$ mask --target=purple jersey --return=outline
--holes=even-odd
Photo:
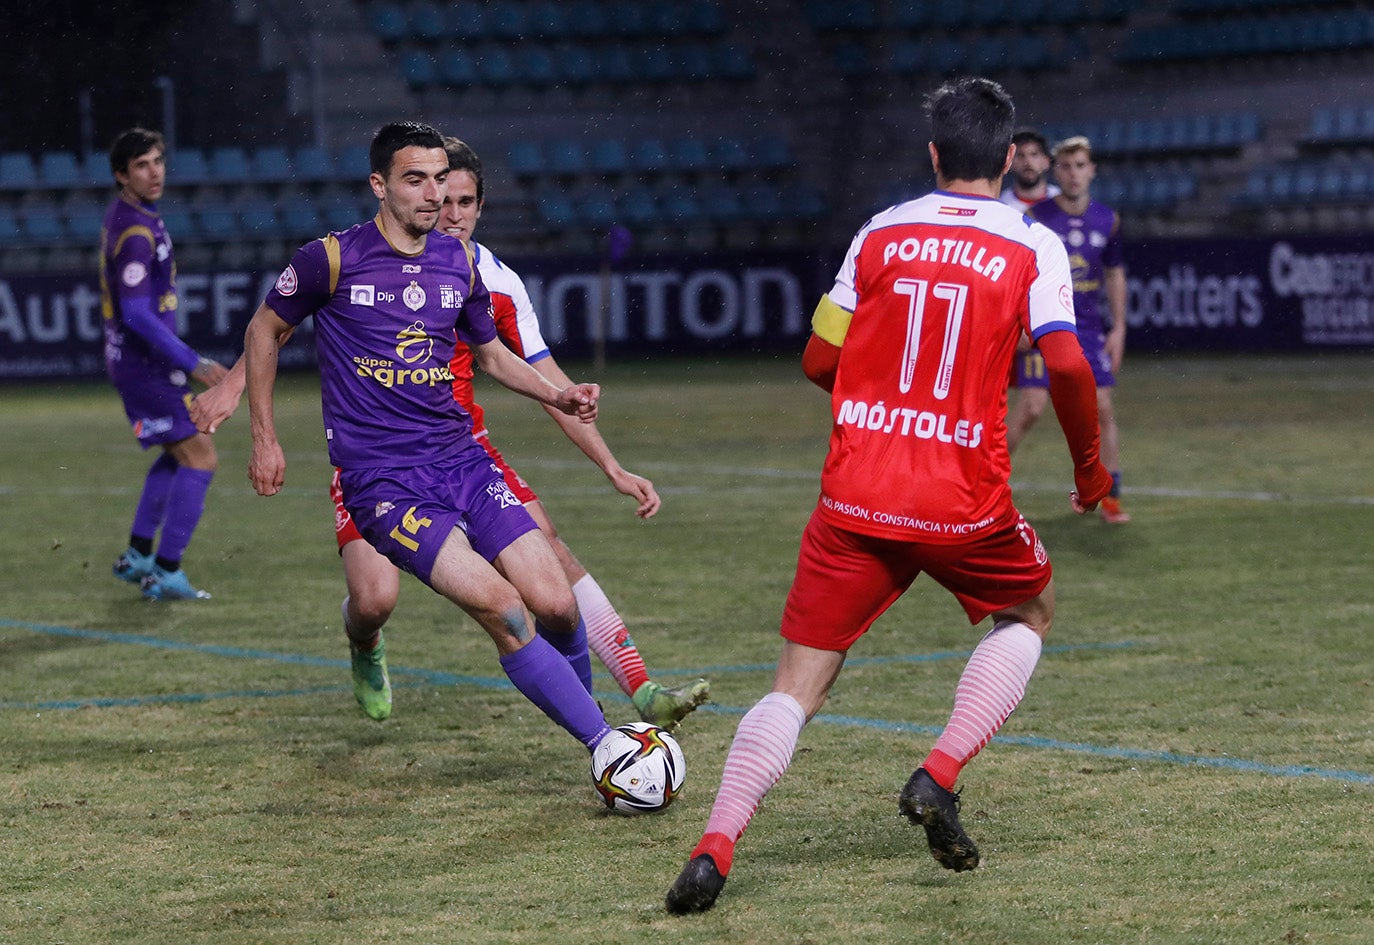
[[[297,325],[313,313],[321,377],[323,417],[330,461],[342,469],[430,465],[464,447],[473,447],[471,418],[454,400],[449,366],[456,339],[479,345],[497,338],[489,296],[460,240],[438,232],[430,233],[420,254],[406,255],[391,247],[375,220],[303,245],[267,295],[265,304],[288,324]]]
[[[1105,269],[1122,266],[1123,260],[1118,214],[1108,207],[1092,200],[1082,215],[1068,214],[1055,199],[1047,199],[1033,206],[1027,213],[1057,234],[1068,252],[1073,282],[1075,315],[1081,339],[1102,334],[1106,331],[1110,320],[1103,317],[1102,296]]]
[[[176,336],[176,273],[171,240],[155,206],[118,198],[111,202],[102,224],[100,283],[107,370],[116,383],[136,383],[145,378],[173,378],[177,384],[185,384],[187,374],[196,368],[197,355]],[[145,304],[157,323],[142,326],[142,331],[133,329],[128,320],[134,305]]]

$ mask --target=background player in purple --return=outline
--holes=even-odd
[[[428,125],[402,121],[384,126],[372,141],[370,186],[381,203],[375,219],[308,244],[297,252],[246,329],[244,354],[252,443],[249,477],[259,495],[273,495],[282,488],[286,463],[273,423],[273,393],[279,343],[303,319],[313,314],[321,376],[323,415],[330,459],[339,470],[345,507],[369,544],[471,615],[492,637],[511,683],[590,750],[611,730],[579,676],[581,670],[534,630],[530,612],[555,634],[585,635],[572,591],[547,540],[471,433],[471,418],[453,399],[449,365],[456,342],[470,344],[481,368],[506,387],[589,422],[595,418],[599,390],[594,383],[556,387],[501,343],[492,318],[490,300],[468,250],[460,240],[434,231],[447,190],[448,160],[440,134]],[[584,642],[579,659],[589,660]]]
[[[199,356],[176,335],[176,273],[171,240],[155,205],[165,187],[165,147],[160,133],[134,127],[116,136],[108,157],[119,192],[107,210],[102,226],[100,281],[107,371],[124,404],[125,411],[142,448],[162,447],[148,472],[132,524],[129,546],[112,567],[116,578],[141,585],[144,597],[161,600],[209,598],[209,594],[193,588],[180,562],[203,512],[206,494],[218,464],[212,438],[197,430],[187,411],[192,397],[188,376],[208,386],[219,382],[227,372],[221,364]]]
[[[1074,285],[1074,304],[1079,339],[1096,378],[1102,461],[1113,474],[1112,493],[1100,503],[1099,514],[1106,523],[1120,524],[1131,520],[1120,504],[1121,475],[1119,431],[1111,395],[1124,355],[1127,289],[1118,216],[1111,208],[1091,199],[1090,186],[1096,171],[1088,138],[1076,135],[1061,142],[1054,147],[1054,172],[1062,193],[1031,208],[1029,214],[1059,235],[1069,255]],[[1020,393],[1007,419],[1009,451],[1014,449],[1028,430],[1035,424],[1048,401],[1048,379],[1039,352],[1029,350],[1018,355],[1016,382]],[[1104,318],[1101,305],[1105,298],[1111,319]]]

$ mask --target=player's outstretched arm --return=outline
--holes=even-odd
[[[270,496],[279,492],[284,482],[285,458],[275,432],[273,397],[280,344],[291,327],[264,304],[259,306],[246,331],[243,359],[249,405],[252,446],[249,468],[249,477],[259,495]]]
[[[507,388],[545,404],[584,423],[592,423],[596,417],[599,386],[591,383],[575,384],[561,388],[549,381],[533,367],[515,354],[497,338],[483,344],[470,346],[477,366]]]
[[[1037,340],[1049,377],[1051,399],[1067,441],[1074,464],[1075,491],[1070,498],[1075,511],[1081,514],[1091,510],[1109,493],[1112,483],[1110,472],[1101,463],[1099,457],[1099,429],[1094,376],[1075,335],[1068,331],[1051,331]]]
[[[1126,335],[1126,316],[1128,289],[1125,268],[1120,265],[1104,269],[1104,290],[1113,322],[1104,342],[1104,348],[1109,357],[1113,374],[1120,371],[1124,357],[1124,350]]]
[[[636,515],[646,519],[653,516],[661,507],[661,500],[650,480],[627,471],[618,462],[594,423],[584,423],[546,404],[545,409],[568,437],[603,473],[617,491],[637,501]],[[561,389],[574,385],[571,380],[550,355],[532,363],[533,367],[552,384]]]
[[[813,333],[808,342],[803,354],[802,365],[805,376],[815,384],[828,392],[833,391],[840,358],[841,348]]]
[[[245,356],[241,355],[220,381],[195,397],[190,408],[191,419],[202,433],[214,434],[219,426],[233,415],[239,406],[246,382]],[[279,344],[284,345],[293,332],[293,327],[280,337]]]

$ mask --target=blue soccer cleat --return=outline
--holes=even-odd
[[[139,552],[132,547],[128,547],[115,561],[112,570],[113,575],[120,580],[130,583],[140,584],[155,569],[155,561],[154,556],[150,554],[146,555]]]
[[[197,600],[210,599],[211,595],[207,592],[193,587],[182,568],[170,572],[155,565],[153,569],[142,581],[141,585],[143,597],[152,600]]]

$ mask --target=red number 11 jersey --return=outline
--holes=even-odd
[[[821,515],[837,527],[880,537],[931,542],[958,542],[1001,523],[1013,513],[1005,435],[1006,387],[1011,360],[1022,331],[1036,339],[1054,330],[1075,330],[1070,270],[1064,246],[1050,230],[993,199],[938,191],[879,213],[856,234],[831,290],[818,307],[813,324],[817,336],[841,348],[832,400],[834,427],[822,474]]]

